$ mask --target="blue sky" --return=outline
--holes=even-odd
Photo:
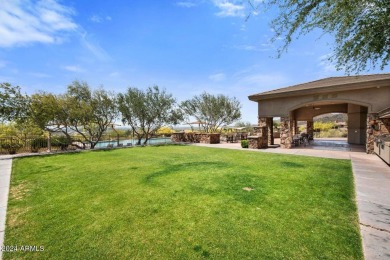
[[[172,0],[146,1],[118,0],[107,1],[74,0],[70,1],[48,0],[35,1],[31,0],[0,0],[0,82],[7,82],[21,86],[23,91],[30,94],[40,90],[61,93],[65,91],[68,84],[75,80],[87,81],[92,88],[100,86],[118,92],[124,91],[129,87],[145,88],[149,86],[156,85],[166,89],[181,101],[206,91],[213,94],[224,94],[237,97],[242,102],[242,121],[257,122],[257,104],[248,100],[247,95],[331,76],[341,76],[345,73],[336,71],[333,65],[326,60],[332,49],[332,38],[326,35],[320,38],[320,32],[314,32],[293,42],[288,51],[279,59],[275,59],[278,42],[271,43],[272,32],[269,23],[275,13],[271,10],[267,12],[259,11],[246,22],[246,15],[251,11],[239,1],[229,0]],[[368,71],[364,74],[377,73],[381,71]]]

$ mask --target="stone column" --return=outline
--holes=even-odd
[[[258,120],[258,126],[261,127],[266,127],[267,125],[267,117],[259,117]]]
[[[379,118],[377,113],[368,113],[367,116],[367,120],[366,139],[366,153],[370,154],[374,153],[374,138],[380,134],[379,128],[378,130],[377,126]]]
[[[370,153],[374,153],[374,141],[375,137],[376,137],[383,134],[389,134],[390,132],[390,118],[379,118],[378,114],[376,113],[372,113],[367,115],[366,146],[366,152],[372,154]]]
[[[266,127],[267,129],[267,140],[268,145],[270,145],[274,144],[273,131],[273,117],[259,117],[258,119],[258,123],[259,127]]]
[[[280,142],[281,148],[283,148],[290,149],[292,145],[292,133],[291,128],[292,124],[292,120],[290,120],[290,117],[281,117],[281,133]]]
[[[298,132],[298,128],[297,121],[294,119],[290,119],[290,126],[291,134],[292,136],[297,134]]]
[[[259,127],[261,127],[262,131],[262,137],[265,138],[267,145],[270,144],[270,129],[269,121],[270,117],[259,117]],[[272,134],[272,132],[271,131],[271,136]],[[271,129],[272,130],[272,127]]]
[[[272,145],[274,144],[273,129],[273,117],[268,117],[266,121],[268,130],[268,145]]]
[[[310,140],[313,140],[314,134],[314,123],[311,119],[311,121],[307,121],[307,128],[306,126],[308,137],[309,135]]]

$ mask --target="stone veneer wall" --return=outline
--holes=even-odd
[[[268,147],[268,143],[267,139],[264,138],[259,136],[249,136],[247,137],[248,143],[248,148],[253,149],[257,149],[266,148]]]
[[[267,128],[268,132],[268,145],[272,145],[274,144],[273,127],[273,117],[268,117],[266,121],[266,122],[268,129]]]
[[[184,136],[185,133],[183,132],[176,132],[178,133],[173,133],[171,136],[171,141],[174,142],[184,142],[185,139]]]
[[[220,143],[220,134],[215,133],[211,134],[211,133],[209,134],[197,134],[195,135],[199,135],[199,139],[200,143],[215,144]]]
[[[207,133],[203,134],[199,133],[187,133],[179,132],[177,133],[173,133],[171,137],[172,142],[183,142],[202,143],[208,143],[213,144],[220,143],[220,134],[218,133]]]
[[[281,134],[280,141],[281,148],[285,148],[290,149],[292,145],[292,140],[291,125],[291,121],[289,117],[281,117],[281,131],[280,136]]]
[[[389,134],[390,132],[390,118],[384,118],[380,119],[377,113],[369,113],[367,116],[367,123],[366,148],[366,152],[370,154],[374,153],[374,143],[375,137],[376,137],[383,134]]]
[[[314,133],[314,122],[312,121],[307,121],[307,133],[311,141],[312,139],[313,141]]]
[[[252,149],[268,148],[268,127],[266,126],[259,127],[261,126],[258,127],[255,127],[253,128],[254,134],[253,136],[248,136],[248,147]]]

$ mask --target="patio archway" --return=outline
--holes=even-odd
[[[272,130],[272,117],[281,117],[281,148],[291,148],[293,135],[297,132],[297,121],[307,121],[307,130],[309,135],[313,128],[313,117],[326,113],[347,113],[349,118],[348,123],[348,143],[355,144],[365,144],[367,153],[373,153],[373,145],[374,137],[384,133],[389,133],[390,127],[390,116],[388,111],[390,106],[390,74],[378,74],[374,75],[350,76],[343,77],[329,78],[297,85],[261,93],[249,96],[249,99],[258,103],[258,118],[259,126],[268,129],[268,143],[273,145]]]

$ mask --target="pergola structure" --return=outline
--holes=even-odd
[[[307,133],[313,135],[313,118],[316,116],[329,113],[348,113],[348,143],[353,144],[365,144],[367,153],[373,153],[375,136],[390,132],[390,74],[376,74],[372,75],[349,76],[339,77],[333,77],[287,87],[252,95],[249,96],[249,99],[258,103],[258,121],[259,127],[263,127],[268,137],[268,144],[273,144],[273,117],[281,117],[281,148],[291,148],[292,144],[292,136],[298,132],[297,121],[307,121]]]

